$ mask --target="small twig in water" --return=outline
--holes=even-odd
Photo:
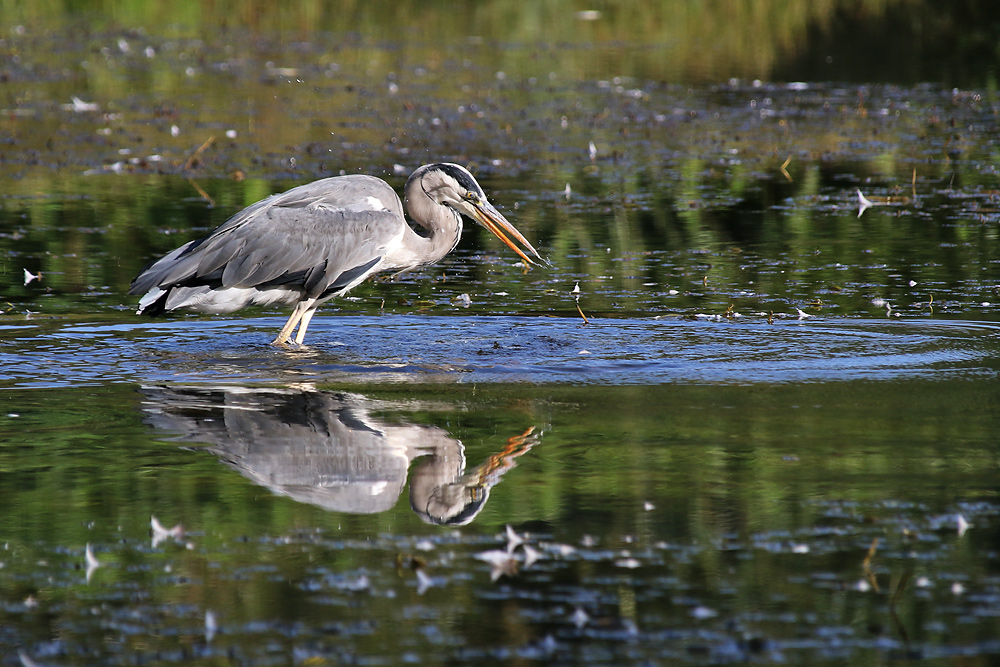
[[[794,181],[787,170],[787,166],[790,164],[791,156],[789,156],[780,167],[780,171],[790,183],[791,182]]]
[[[879,541],[877,537],[874,538],[870,547],[862,563],[864,572],[874,590],[878,593],[879,589],[876,578],[871,568],[871,562],[876,552]]]
[[[205,199],[211,207],[214,207],[215,203],[213,199],[190,177],[186,180],[194,187],[201,197]]]
[[[575,303],[576,307],[579,313],[585,324],[590,324],[588,319],[583,312],[579,304],[580,292],[579,283],[576,283],[573,290],[570,292],[574,295]]]
[[[184,166],[184,170],[189,170],[193,168],[197,162],[202,152],[204,152],[209,146],[213,144],[215,140],[215,136],[210,136],[187,160]]]

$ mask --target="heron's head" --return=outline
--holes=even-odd
[[[480,483],[474,483],[464,476],[454,482],[441,485],[430,490],[429,496],[425,498],[411,485],[411,506],[421,519],[430,524],[437,525],[459,526],[469,524],[482,511],[490,495],[490,486]]]
[[[536,257],[541,259],[540,255],[524,237],[488,200],[481,187],[469,171],[459,165],[451,163],[439,163],[421,166],[411,175],[405,190],[409,195],[412,187],[417,186],[432,201],[439,205],[447,207],[473,220],[487,229],[518,254],[526,263],[536,263],[517,246],[513,242],[510,237],[514,238]]]

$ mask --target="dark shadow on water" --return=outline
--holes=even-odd
[[[470,523],[486,505],[491,489],[539,439],[533,428],[509,438],[505,447],[468,471],[463,443],[436,426],[392,422],[378,416],[378,412],[399,409],[402,405],[353,393],[319,391],[313,388],[179,387],[155,386],[142,388],[144,421],[157,429],[177,434],[179,440],[198,443],[251,481],[275,493],[334,512],[369,514],[387,511],[395,505],[409,477],[410,508],[425,522],[440,525],[464,525]]]

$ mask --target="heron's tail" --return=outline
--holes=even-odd
[[[169,289],[164,290],[158,287],[153,287],[140,299],[136,314],[155,317],[160,315],[166,311],[166,303],[169,293]]]

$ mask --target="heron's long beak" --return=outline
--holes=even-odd
[[[537,264],[517,246],[513,242],[508,236],[508,234],[528,249],[536,257],[544,262],[538,252],[510,222],[486,200],[470,203],[474,219],[496,236],[506,245],[519,255],[524,261],[530,264]]]

